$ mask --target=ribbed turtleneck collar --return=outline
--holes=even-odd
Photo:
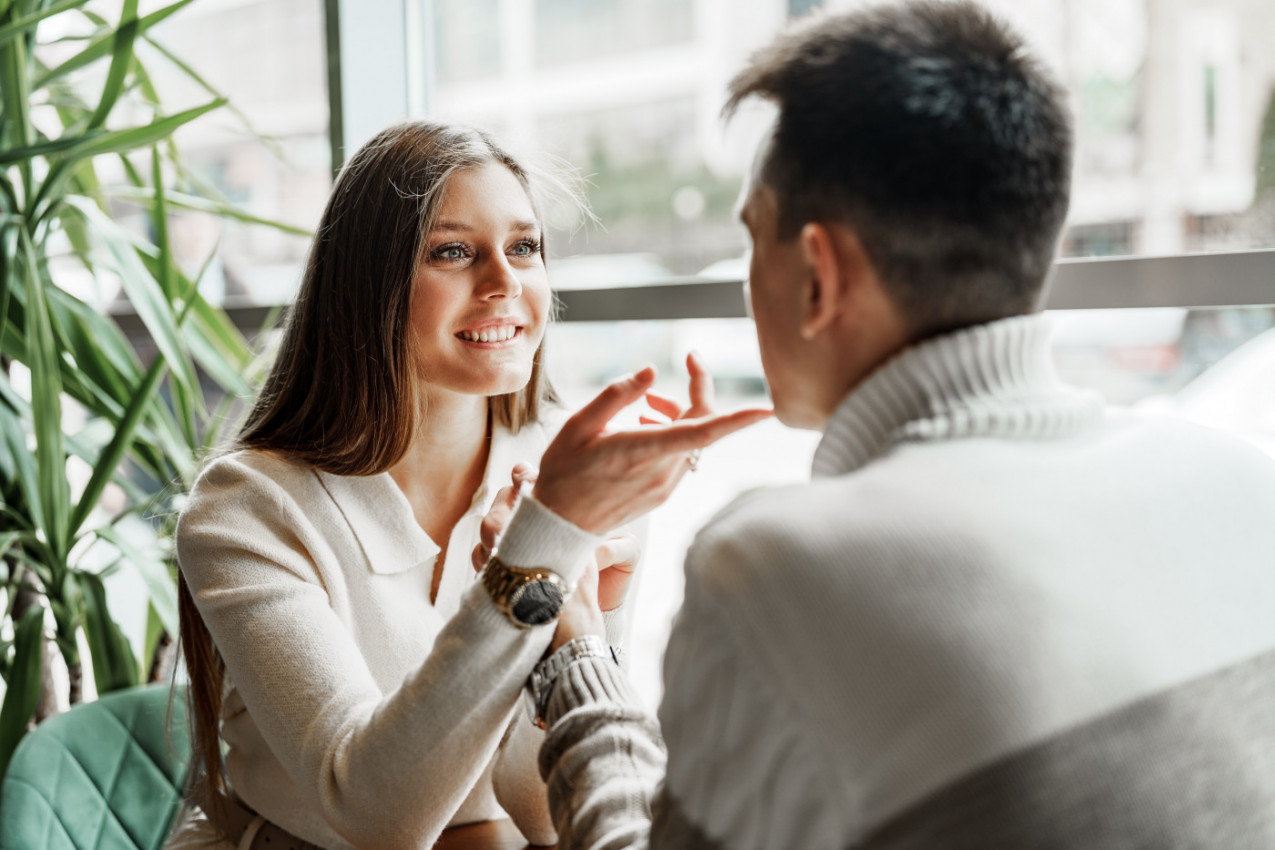
[[[839,475],[856,470],[901,442],[984,437],[1027,439],[1059,437],[1074,433],[1098,416],[1103,403],[1095,394],[1060,383],[1050,356],[1050,325],[1042,315],[1010,318],[957,331],[906,348],[878,368],[846,397],[830,418],[812,463],[815,477]]]

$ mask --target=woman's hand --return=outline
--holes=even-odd
[[[595,551],[591,567],[596,575],[596,596],[602,611],[609,611],[619,607],[623,602],[640,558],[641,548],[637,537],[624,528],[610,535]],[[513,468],[511,485],[500,489],[489,512],[480,525],[480,540],[472,552],[471,560],[476,571],[481,571],[489,559],[501,534],[510,520],[522,486],[536,482],[536,470],[528,464],[520,463]]]
[[[494,551],[498,540],[511,518],[520,492],[523,485],[535,482],[537,474],[535,468],[526,463],[517,463],[511,472],[512,484],[500,489],[497,493],[492,506],[480,524],[480,540],[472,552],[471,561],[476,571],[481,572]]]
[[[636,536],[626,529],[614,533],[594,551],[594,560],[597,570],[597,598],[601,611],[608,612],[617,609],[624,602],[629,585],[637,567],[641,552],[640,542]]]
[[[664,502],[691,465],[691,452],[705,447],[728,434],[771,416],[769,409],[746,409],[725,414],[712,414],[712,380],[694,357],[687,359],[691,374],[691,407],[683,413],[674,402],[650,393],[651,406],[673,419],[665,425],[645,416],[643,428],[606,433],[605,426],[617,412],[647,394],[655,379],[655,370],[649,367],[610,384],[597,397],[568,420],[544,454],[533,494],[541,504],[583,529],[599,535],[624,525]]]

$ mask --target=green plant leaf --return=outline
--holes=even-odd
[[[114,45],[114,31],[108,31],[93,38],[87,46],[79,53],[35,79],[32,90],[39,90],[55,80],[110,55]],[[141,18],[139,22],[138,33],[143,33],[194,0],[180,0],[173,4]],[[89,15],[91,19],[101,22],[101,18]]]
[[[0,150],[8,148],[25,147],[34,143],[36,134],[30,119],[31,91],[29,87],[27,38],[16,38],[0,46],[0,77],[10,82],[0,89]],[[34,169],[30,161],[18,161],[18,169],[24,193],[32,192]]]
[[[195,281],[191,281],[175,268],[174,273],[179,282],[177,286],[188,293],[180,329],[193,358],[226,392],[242,397],[253,394],[251,389],[242,374],[252,361],[251,349],[242,335],[222,310],[212,307],[198,291],[198,284],[215,256],[215,250],[208,258]],[[154,275],[158,270],[158,259],[144,255],[142,259]]]
[[[0,165],[9,165],[24,162],[39,157],[44,157],[73,149],[78,145],[82,145],[99,139],[109,134],[105,130],[97,129],[89,132],[42,142],[21,147],[0,150]]]
[[[7,377],[0,377],[0,393],[6,397],[0,400],[0,436],[9,461],[15,470],[15,478],[18,490],[26,504],[32,526],[39,528],[44,528],[44,518],[38,489],[39,482],[35,459],[27,444],[27,436],[22,424],[22,410],[8,401],[8,397],[11,393]]]
[[[192,365],[183,350],[172,306],[157,282],[140,259],[127,234],[88,199],[72,196],[66,200],[82,213],[97,236],[101,238],[113,259],[118,273],[131,303],[154,340],[160,354],[166,360],[175,380],[184,382],[188,388],[197,381]]]
[[[140,24],[137,15],[138,0],[124,0],[120,21],[115,33],[112,49],[112,59],[101,97],[95,110],[88,123],[88,129],[94,129],[103,126],[124,88],[125,79],[133,59],[133,46]]]
[[[38,489],[39,482],[35,459],[27,444],[27,436],[22,424],[21,411],[8,403],[0,402],[0,436],[8,462],[14,469],[17,488],[25,502],[33,527],[44,528],[44,518]],[[9,391],[8,378],[0,378],[0,390]]]
[[[164,627],[172,634],[178,634],[178,604],[176,587],[166,562],[152,553],[141,550],[113,527],[106,527],[98,530],[98,534],[117,548],[123,556],[124,563],[133,568],[146,586],[150,602]]]
[[[147,125],[96,134],[86,133],[80,143],[66,150],[53,163],[33,202],[29,206],[28,215],[39,223],[49,216],[54,207],[53,200],[58,194],[70,168],[82,160],[105,154],[127,152],[147,147],[169,136],[179,128],[201,116],[224,105],[225,100],[215,100],[210,103],[159,119]]]
[[[5,340],[7,333],[10,300],[14,285],[17,269],[15,265],[18,241],[19,237],[17,228],[22,225],[3,220],[0,224],[0,355],[5,349]]]
[[[21,532],[12,531],[0,533],[0,559],[22,536]]]
[[[21,738],[25,735],[28,722],[36,710],[40,693],[42,674],[42,643],[45,609],[38,606],[27,611],[15,628],[15,658],[7,680],[7,687],[0,713],[0,778],[7,770],[7,766]]]
[[[50,547],[59,563],[63,563],[69,548],[67,529],[69,506],[69,488],[66,478],[61,412],[61,365],[49,312],[44,295],[46,283],[39,275],[35,249],[23,230],[19,239],[26,311],[26,327],[29,340],[33,429],[36,440],[36,463],[44,531]]]
[[[138,685],[140,680],[137,660],[127,639],[118,625],[110,616],[104,585],[99,575],[76,570],[75,578],[83,594],[85,632],[89,645],[95,681],[99,695]]]
[[[223,93],[211,84],[191,66],[165,46],[148,34],[144,36],[146,42],[162,55],[209,95],[218,98],[224,97]],[[227,107],[249,133],[264,144],[280,159],[284,159],[283,151],[275,137],[265,133],[258,129],[247,114],[238,109],[233,102],[228,102]]]
[[[97,502],[106,485],[110,482],[132,441],[134,432],[144,413],[150,405],[165,371],[166,364],[163,359],[157,357],[152,363],[115,429],[114,435],[95,463],[91,477],[69,520],[69,533],[75,536]]]
[[[66,347],[72,354],[84,378],[101,388],[123,406],[142,373],[135,354],[127,340],[114,322],[79,299],[60,289],[53,289],[48,293],[50,306],[63,333]]]
[[[312,231],[299,226],[253,215],[231,204],[177,191],[169,190],[166,194],[166,201],[173,207],[195,211],[207,212],[247,224],[264,226],[296,236],[309,237],[313,235]],[[116,186],[108,189],[107,193],[113,197],[144,203],[149,203],[152,199],[150,190],[141,188]]]
[[[146,629],[144,641],[143,666],[149,670],[154,664],[155,654],[162,636],[166,629],[156,612],[154,604],[148,604]],[[177,634],[177,632],[170,632],[170,634]]]
[[[89,0],[62,0],[43,9],[15,19],[0,27],[0,45],[34,29],[41,21],[66,11],[85,5]]]
[[[155,275],[170,304],[175,303],[180,297],[185,303],[177,320],[179,332],[191,307],[189,297],[196,287],[177,272],[171,252],[168,233],[168,219],[162,163],[159,149],[156,145],[152,150],[152,183],[154,195],[150,211],[155,239],[156,253],[154,257]],[[196,408],[203,410],[206,406],[198,380],[189,383],[177,381],[172,383],[172,397],[178,422],[188,445],[195,446],[199,444]],[[177,282],[180,278],[181,283],[180,292]]]

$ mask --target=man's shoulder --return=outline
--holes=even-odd
[[[712,581],[717,575],[734,585],[747,576],[772,576],[778,563],[785,572],[820,572],[834,560],[842,567],[859,555],[868,560],[872,551],[893,545],[919,527],[938,528],[945,524],[945,511],[934,493],[905,475],[871,469],[856,473],[785,486],[761,488],[741,495],[719,512],[698,533],[687,555],[688,571],[697,571],[702,578]]]

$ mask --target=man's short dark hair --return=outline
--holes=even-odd
[[[1073,133],[1064,90],[1027,50],[1023,39],[975,2],[914,1],[807,19],[760,51],[732,82],[724,113],[729,116],[745,98],[756,95],[775,102],[780,113],[760,166],[760,180],[777,194],[779,239],[792,239],[808,221],[841,222],[855,230],[893,302],[920,336],[1037,309],[1068,205]]]

